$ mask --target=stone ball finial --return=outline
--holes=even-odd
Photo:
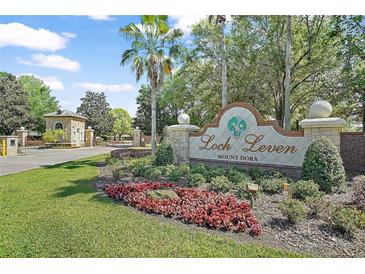
[[[189,125],[190,123],[190,118],[188,114],[184,113],[183,113],[179,115],[178,118],[178,123],[181,125]]]
[[[326,101],[322,100],[318,100],[320,101],[317,101],[310,106],[309,113],[309,118],[326,118],[330,116],[332,112],[332,107],[330,103]]]
[[[87,127],[89,130],[93,128],[90,126]]]
[[[21,126],[23,127],[20,127],[20,130],[25,130],[25,127]]]

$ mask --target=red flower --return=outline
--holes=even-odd
[[[249,229],[250,234],[254,236],[260,235],[262,231],[261,227],[252,212],[248,203],[244,202],[238,203],[234,195],[224,195],[204,190],[189,188],[177,188],[173,183],[147,182],[142,183],[114,184],[105,186],[104,190],[111,198],[118,199],[131,206],[149,213],[160,214],[169,217],[181,220],[187,223],[193,223],[198,225],[216,229],[232,230],[238,232],[243,232]],[[174,199],[164,199],[156,200],[152,199],[147,196],[147,191],[161,188],[173,188],[179,197]]]

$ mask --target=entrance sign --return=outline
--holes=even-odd
[[[260,166],[280,166],[297,167],[301,168],[304,158],[305,153],[310,143],[310,139],[304,136],[303,131],[286,131],[279,126],[276,121],[265,121],[253,106],[243,103],[233,103],[222,109],[213,123],[206,125],[200,132],[190,134],[189,143],[189,155],[192,160],[204,160],[216,162],[229,162]]]

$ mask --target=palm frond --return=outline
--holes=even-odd
[[[119,29],[119,32],[128,40],[137,40],[142,38],[143,36],[142,30],[136,25],[133,23],[131,23],[126,26]]]
[[[128,49],[123,52],[120,64],[122,65],[126,65],[125,64],[130,62],[137,54],[136,50],[134,49]]]

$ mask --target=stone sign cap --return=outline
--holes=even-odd
[[[327,118],[321,118],[305,119],[299,122],[299,124],[302,128],[319,127],[343,127],[346,121],[340,118],[333,117],[329,117]]]

